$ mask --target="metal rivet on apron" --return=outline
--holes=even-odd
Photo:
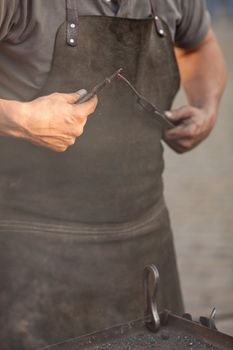
[[[77,46],[78,36],[78,14],[77,1],[75,0],[66,0],[67,6],[66,5],[67,19],[66,23],[67,25],[66,34],[66,38],[67,44],[74,47]]]
[[[163,37],[164,35],[165,37],[165,32],[163,26],[163,24],[161,20],[158,16],[155,16],[154,19],[155,19],[155,23],[158,34]]]

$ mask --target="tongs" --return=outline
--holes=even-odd
[[[133,92],[137,97],[137,101],[146,111],[150,113],[150,115],[155,116],[157,121],[165,128],[168,129],[174,128],[175,126],[166,116],[160,109],[150,102],[139,93],[129,81],[128,79],[127,79],[119,72],[117,76],[120,79],[125,83],[127,84],[127,85]]]
[[[137,97],[137,101],[140,105],[145,110],[152,116],[156,117],[156,121],[160,123],[164,128],[169,129],[173,128],[175,126],[166,116],[162,111],[153,104],[150,102],[139,93],[129,81],[126,77],[121,74],[121,73],[123,69],[121,68],[116,71],[109,77],[105,78],[103,81],[98,84],[89,92],[78,100],[77,103],[78,104],[85,102],[92,98],[95,94],[99,93],[102,89],[111,84],[114,79],[117,78],[124,82],[132,91]]]
[[[90,92],[86,94],[77,101],[76,104],[84,103],[85,102],[89,100],[93,97],[108,85],[110,85],[112,82],[118,75],[118,74],[124,69],[120,68],[109,77],[106,78],[101,82],[94,87]]]

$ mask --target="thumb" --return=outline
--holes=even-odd
[[[71,93],[67,94],[65,94],[66,101],[69,103],[73,104],[79,100],[79,98],[80,98],[86,95],[87,94],[87,90],[83,89],[81,89],[76,92]]]
[[[190,118],[191,113],[190,108],[189,106],[184,106],[177,109],[170,111],[166,111],[165,114],[169,120],[174,121],[172,122],[177,122],[182,120]]]

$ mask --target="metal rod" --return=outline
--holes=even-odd
[[[159,273],[155,265],[151,264],[153,265],[147,265],[144,270],[143,279],[144,288],[145,302],[145,309],[144,311],[145,323],[148,329],[154,332],[158,331],[160,327],[160,319],[157,307],[156,301],[156,297],[158,289],[159,279]],[[149,282],[150,276],[152,276],[153,284],[153,289],[151,292],[149,289]],[[148,317],[149,315],[149,319],[148,321]]]
[[[110,77],[106,77],[103,81],[98,84],[89,92],[79,99],[76,103],[76,104],[80,104],[85,102],[89,100],[93,97],[99,92],[107,85],[111,84],[113,80],[114,80],[123,69],[121,68],[119,69],[113,73]]]
[[[117,77],[125,83],[127,84],[127,85],[133,92],[137,97],[138,99],[138,103],[147,111],[153,115],[157,117],[159,117],[160,123],[161,121],[165,128],[172,128],[175,126],[158,107],[151,103],[139,93],[126,77],[119,73],[118,73]]]

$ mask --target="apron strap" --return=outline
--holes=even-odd
[[[78,14],[77,1],[75,0],[66,0],[66,14],[67,32],[66,36],[67,44],[74,47],[77,46],[78,40],[78,26],[79,18]]]
[[[78,30],[79,18],[77,5],[77,1],[75,0],[66,0],[67,26],[67,44],[74,47],[77,46],[78,42]],[[158,34],[163,37],[166,35],[163,26],[163,24],[161,20],[156,14],[156,6],[155,1],[157,0],[149,0],[150,2],[152,16],[154,17],[156,30],[157,30]]]
[[[154,18],[155,24],[156,29],[158,34],[163,37],[167,35],[166,34],[163,27],[163,24],[161,20],[157,15],[156,1],[158,0],[149,0],[150,2],[152,17]]]

